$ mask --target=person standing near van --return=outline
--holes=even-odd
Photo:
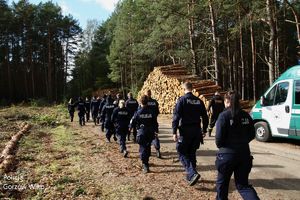
[[[197,97],[192,94],[192,85],[189,81],[183,84],[185,95],[179,98],[176,103],[174,111],[172,124],[173,134],[173,141],[177,142],[176,147],[179,157],[179,159],[186,171],[186,178],[190,186],[194,185],[200,177],[200,175],[197,171],[196,166],[196,152],[199,148],[201,142],[203,145],[203,139],[207,131],[208,122],[208,118],[204,103]],[[201,117],[202,119],[202,123],[203,125],[201,130]],[[177,133],[177,129],[179,129],[179,136]]]
[[[225,108],[224,103],[224,101],[219,92],[217,91],[212,98],[209,103],[207,110],[207,112],[212,112],[210,118],[209,128],[208,131],[209,137],[211,137],[211,134],[217,120],[220,113],[223,112],[224,108]]]
[[[233,173],[235,178],[236,188],[244,200],[258,200],[259,198],[254,188],[249,184],[248,179],[252,166],[253,157],[251,155],[249,144],[255,137],[255,131],[253,121],[249,114],[240,108],[239,96],[234,90],[225,94],[225,106],[226,110],[221,113],[216,123],[216,132],[215,141],[219,150],[216,157],[216,162],[215,162],[218,172],[216,184],[217,194],[216,200],[228,200],[228,191],[230,179]]]

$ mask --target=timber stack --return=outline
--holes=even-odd
[[[152,93],[152,97],[158,101],[161,114],[172,114],[174,109],[175,104],[177,99],[185,93],[183,93],[182,84],[188,81],[193,84],[193,91],[194,95],[198,96],[205,104],[207,106],[210,100],[216,91],[219,91],[223,96],[227,91],[222,91],[221,87],[215,84],[215,82],[211,80],[201,80],[200,76],[191,75],[185,67],[181,65],[170,65],[168,66],[163,66],[155,67],[153,71],[149,74],[141,90],[138,95],[138,99],[144,94],[150,89]],[[242,101],[241,104],[243,108],[249,108],[250,106],[248,101]]]

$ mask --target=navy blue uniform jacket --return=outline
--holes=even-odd
[[[106,104],[106,100],[107,99],[103,98],[100,103],[99,106],[99,113],[101,114],[102,111],[105,104]]]
[[[216,144],[219,149],[219,153],[250,153],[249,142],[254,139],[255,135],[255,130],[252,118],[250,116],[246,111],[240,110],[233,121],[232,115],[230,109],[227,109],[220,114],[216,123],[216,133],[215,140]]]
[[[157,117],[159,114],[159,106],[158,102],[154,99],[153,98],[149,98],[148,101],[148,103],[147,104],[149,109],[153,110],[154,113]]]
[[[104,106],[102,110],[101,118],[103,121],[104,119],[105,125],[110,125],[111,121],[112,123],[111,118],[112,114],[114,109],[115,109],[115,105],[111,102],[107,102]]]
[[[85,103],[83,101],[79,101],[77,105],[77,108],[80,114],[81,114],[85,113],[86,109],[85,111]]]
[[[209,111],[211,107],[212,109],[212,118],[216,118],[217,119],[220,113],[224,111],[225,105],[224,107],[224,102],[223,98],[219,95],[214,95],[210,102],[209,103],[207,110]]]
[[[98,100],[93,98],[91,102],[91,112],[94,113],[98,112],[99,103]]]
[[[203,131],[205,133],[207,132],[208,122],[208,118],[204,103],[199,98],[195,96],[190,92],[188,93],[178,99],[174,109],[173,120],[172,124],[173,134],[176,134],[179,127],[194,126],[200,126],[201,120],[202,117]]]
[[[137,100],[133,98],[129,98],[125,103],[126,107],[129,111],[131,116],[132,117],[137,110],[139,105],[138,104]]]
[[[75,105],[76,107],[75,103],[68,103],[68,111],[71,112],[75,112]]]
[[[86,102],[85,100],[85,107],[87,112],[89,112],[91,107],[91,103],[88,99]]]
[[[118,107],[113,110],[112,118],[112,122],[115,124],[116,128],[124,128],[128,129],[129,124],[130,120],[130,114],[127,108],[126,107],[122,108],[121,108]]]
[[[158,132],[158,127],[157,116],[147,105],[146,107],[142,107],[137,111],[132,119],[130,124],[130,128],[137,127],[137,129],[142,129],[144,128],[149,130],[154,133],[155,132],[159,133]]]

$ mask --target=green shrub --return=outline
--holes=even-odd
[[[31,106],[34,107],[38,107],[47,106],[50,104],[46,101],[48,100],[44,98],[39,98],[41,99],[30,99],[30,101],[29,101]]]

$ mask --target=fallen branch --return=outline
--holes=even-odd
[[[20,126],[20,128],[21,130],[16,133],[16,134],[12,136],[11,140],[7,142],[5,147],[2,152],[0,156],[0,174],[1,174],[8,171],[12,166],[14,162],[15,154],[16,153],[15,151],[19,142],[23,135],[29,131],[31,127],[31,125],[23,122]]]

